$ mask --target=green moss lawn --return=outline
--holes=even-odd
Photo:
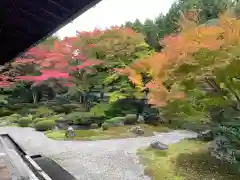
[[[45,132],[45,135],[50,138],[52,139],[59,140],[86,140],[84,141],[91,140],[103,140],[110,139],[127,138],[136,137],[136,135],[128,131],[133,126],[127,125],[129,126],[125,126],[111,127],[107,130],[105,130],[103,131],[100,127],[99,129],[81,130],[75,130],[76,137],[65,138],[65,131],[49,131]],[[170,129],[166,127],[162,126],[152,126],[144,124],[140,124],[139,126],[144,129],[145,132],[143,136],[153,136],[154,134],[154,132],[166,132],[170,131]]]
[[[155,150],[150,148],[144,149],[140,149],[138,152],[138,156],[140,157],[140,161],[145,165],[145,174],[149,176],[154,180],[236,180],[240,179],[240,174],[236,166],[231,165],[225,162],[222,162],[211,156],[207,151],[207,143],[196,141],[190,141],[184,140],[179,143],[170,145],[168,150]]]

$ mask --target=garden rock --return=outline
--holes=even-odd
[[[151,148],[160,150],[164,150],[168,149],[168,146],[158,141],[154,141],[156,142],[152,142],[150,145]]]
[[[205,141],[212,141],[214,139],[214,135],[212,131],[211,130],[208,130],[204,131],[200,133],[199,133],[197,138],[200,140]]]
[[[131,128],[130,131],[131,132],[138,135],[143,135],[144,134],[144,130],[139,126],[135,126]]]
[[[75,137],[75,133],[73,127],[71,126],[69,126],[67,131],[66,134],[67,137]]]

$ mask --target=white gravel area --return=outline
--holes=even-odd
[[[182,139],[196,137],[196,133],[183,130],[174,131],[167,133],[156,133],[155,136],[149,137],[143,137],[123,139],[91,141],[57,141],[49,139],[41,132],[37,132],[31,128],[9,127],[0,127],[0,133],[7,133],[24,148],[25,151],[30,155],[42,154],[50,157],[58,163],[75,177],[79,180],[148,180],[149,178],[144,175],[143,166],[139,164],[136,154],[137,149],[148,146],[150,142],[158,140],[166,144],[171,144],[179,142]]]

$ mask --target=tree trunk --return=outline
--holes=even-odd
[[[33,97],[33,102],[34,104],[37,103],[37,93],[35,92],[32,93]]]

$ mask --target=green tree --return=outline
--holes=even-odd
[[[147,19],[144,23],[143,30],[143,34],[144,32],[146,42],[154,49],[157,50],[159,49],[159,44],[158,40],[159,42],[158,32],[158,28],[154,21],[149,19]]]

